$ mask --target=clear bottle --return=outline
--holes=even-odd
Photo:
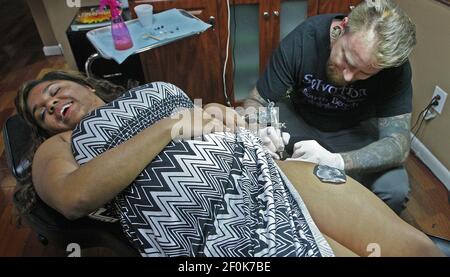
[[[133,47],[133,43],[128,29],[121,15],[117,14],[118,15],[113,15],[111,21],[112,22],[111,29],[113,39],[115,48],[117,50],[125,50],[130,48]]]

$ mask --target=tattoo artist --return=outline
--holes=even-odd
[[[366,186],[397,213],[401,212],[406,202],[409,191],[409,180],[403,165],[409,153],[410,147],[410,126],[412,103],[411,67],[408,58],[416,42],[415,27],[408,16],[391,0],[368,0],[355,7],[349,15],[333,14],[326,14],[308,18],[282,40],[278,48],[274,52],[265,71],[244,103],[244,107],[256,107],[267,106],[272,100],[279,107],[280,121],[285,122],[290,136],[290,144],[285,149],[291,149],[291,159],[299,161],[316,163],[340,169]],[[269,127],[260,132],[260,137],[275,158],[280,158],[276,153],[288,141],[282,139],[280,132]]]

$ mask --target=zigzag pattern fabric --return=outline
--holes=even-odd
[[[332,256],[333,252],[313,222],[302,200],[291,184],[261,145],[261,140],[242,128],[238,133],[218,133],[203,135],[200,139],[172,141],[159,154],[114,201],[125,233],[143,256],[223,256],[227,257],[296,256]],[[72,135],[72,146],[75,159],[81,164],[122,143],[153,123],[172,114],[176,109],[193,107],[192,102],[180,89],[167,83],[156,82],[131,90],[116,100],[92,112],[79,123]]]

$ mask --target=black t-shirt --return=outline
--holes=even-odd
[[[330,27],[333,19],[341,17],[343,15],[327,14],[312,17],[303,22],[283,40],[273,54],[270,62],[263,75],[257,82],[257,90],[264,99],[276,102],[288,94],[298,112],[307,123],[323,131],[335,131],[351,127],[357,124],[362,120],[372,117],[389,117],[412,112],[412,98],[411,71],[409,60],[400,67],[385,69],[368,79],[355,82],[344,87],[336,87],[327,82],[326,65],[330,55]]]

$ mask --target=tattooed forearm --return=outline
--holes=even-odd
[[[349,173],[365,173],[376,172],[401,165],[406,159],[409,153],[410,147],[410,126],[411,114],[405,114],[403,115],[378,119],[379,140],[361,149],[345,153],[341,153],[345,163],[345,170]]]

